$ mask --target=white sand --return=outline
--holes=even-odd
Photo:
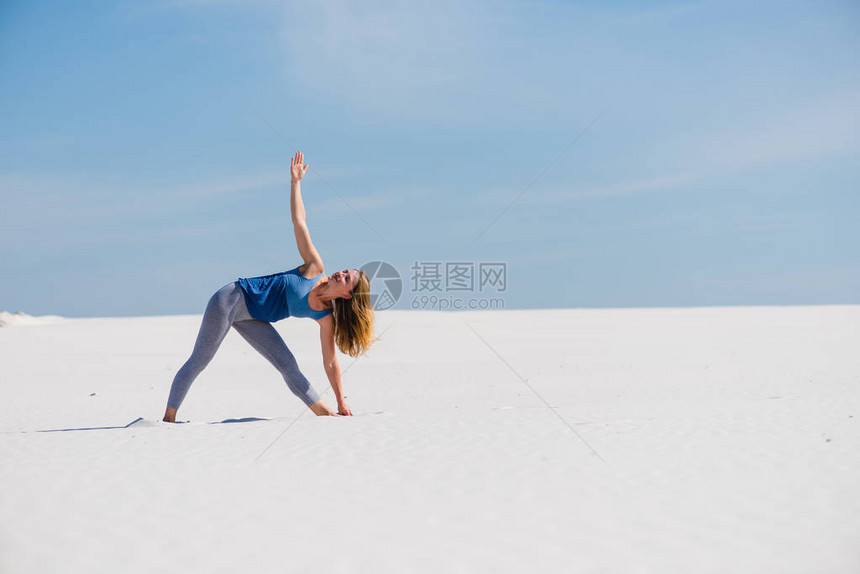
[[[278,572],[435,573],[461,572],[860,573],[860,306],[797,307],[511,311],[454,313],[379,312],[378,332],[386,331],[370,358],[357,361],[341,355],[345,386],[355,418],[315,418],[290,394],[274,369],[233,332],[216,358],[196,383],[179,413],[184,425],[159,423],[173,375],[191,350],[200,316],[76,320],[0,332],[0,572]],[[277,325],[308,376],[321,391],[326,388],[315,322],[289,319]],[[146,419],[130,428],[42,433],[35,430],[124,425],[139,417]],[[205,424],[243,416],[269,419],[231,424]]]
[[[12,313],[5,311],[0,311],[0,327],[27,325],[37,325],[53,323],[61,321],[63,317],[55,316],[32,316],[19,311]]]

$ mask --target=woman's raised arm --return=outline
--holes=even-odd
[[[306,221],[305,210],[301,195],[301,187],[300,183],[308,168],[308,164],[304,164],[304,157],[302,152],[297,152],[291,161],[291,215],[298,249],[305,264],[315,264],[318,268],[316,273],[311,272],[314,276],[325,269],[320,255],[312,243]]]

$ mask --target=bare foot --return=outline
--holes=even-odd
[[[175,423],[175,419],[177,411],[178,410],[168,407],[166,410],[163,420],[163,422]]]
[[[313,404],[309,408],[318,416],[340,416],[337,412],[333,411],[328,407],[320,400]]]

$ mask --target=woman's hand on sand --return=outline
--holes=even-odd
[[[338,404],[338,412],[340,415],[347,416],[353,416],[353,414],[351,410],[348,405],[344,402]]]
[[[303,178],[309,166],[310,165],[304,164],[304,157],[302,152],[298,151],[293,158],[291,164],[291,177],[293,182],[298,182]]]

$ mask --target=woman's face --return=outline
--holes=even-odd
[[[341,297],[348,300],[352,297],[351,292],[359,282],[359,271],[356,269],[344,269],[346,270],[336,272],[329,276],[329,288],[331,293],[336,297]]]

